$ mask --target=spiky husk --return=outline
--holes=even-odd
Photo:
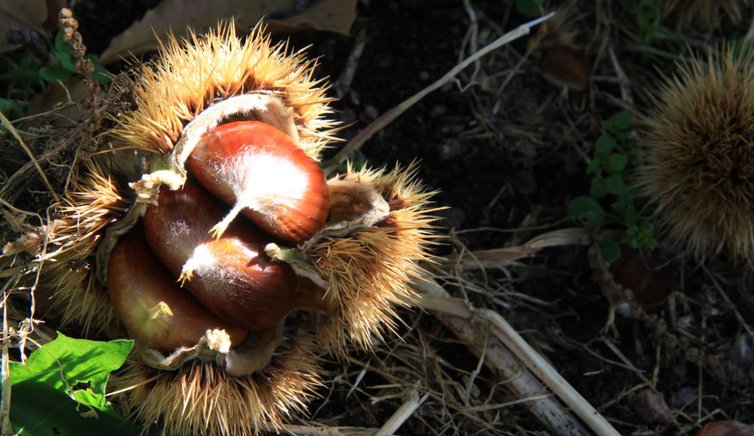
[[[407,306],[415,296],[409,284],[419,278],[422,270],[419,263],[433,260],[428,248],[436,238],[432,223],[436,218],[431,214],[434,210],[429,207],[429,199],[435,193],[426,191],[415,177],[416,166],[412,165],[405,169],[396,168],[391,171],[365,169],[357,171],[349,167],[347,173],[339,178],[372,187],[384,196],[390,206],[390,214],[385,220],[374,226],[355,230],[346,237],[338,238],[328,238],[314,245],[305,254],[313,263],[320,274],[330,285],[329,290],[340,303],[341,317],[321,320],[319,337],[333,348],[343,347],[347,339],[363,347],[370,347],[373,335],[379,336],[385,327],[391,330],[395,328],[396,306]]]
[[[725,19],[733,25],[741,22],[745,16],[744,11],[751,6],[751,0],[663,0],[663,7],[665,15],[671,17],[677,29],[685,29],[695,25],[702,30],[707,31],[713,30],[719,28]]]
[[[167,433],[243,434],[279,428],[283,414],[301,410],[318,383],[317,353],[327,348],[343,350],[348,339],[365,347],[385,328],[395,328],[395,305],[407,305],[413,297],[409,283],[420,276],[419,262],[432,260],[427,247],[434,239],[428,194],[415,179],[413,166],[405,170],[350,171],[341,178],[370,186],[385,197],[391,209],[388,217],[373,227],[357,229],[346,236],[326,238],[308,247],[306,254],[341,306],[340,316],[310,315],[317,323],[305,326],[319,335],[286,337],[296,343],[282,348],[269,367],[251,377],[232,377],[211,364],[195,361],[176,371],[159,371],[134,360],[117,385],[127,389],[125,407],[143,423],[162,422]],[[333,122],[326,120],[329,100],[312,76],[313,63],[305,61],[301,54],[286,55],[284,45],[273,46],[258,26],[245,42],[238,41],[232,25],[222,25],[205,36],[192,35],[182,43],[171,37],[162,47],[157,61],[142,68],[131,89],[136,109],[120,114],[110,135],[120,147],[165,155],[171,151],[187,124],[217,100],[247,93],[271,93],[289,106],[299,135],[299,146],[317,160],[324,144],[332,139]],[[118,323],[104,290],[89,269],[67,279],[61,275],[53,280],[67,284],[56,293],[65,306],[65,317],[78,320],[93,329],[111,327]],[[66,237],[80,248],[82,259],[91,259],[105,226],[126,209],[115,185],[95,184],[71,200],[71,218],[77,213],[100,218],[97,225]],[[101,191],[109,186],[119,208],[102,203]],[[104,181],[106,172],[99,172]],[[304,325],[295,325],[303,332]]]
[[[42,265],[44,279],[40,283],[41,288],[49,290],[54,304],[60,307],[63,325],[74,322],[79,323],[85,334],[100,331],[117,324],[117,317],[106,293],[94,275],[94,253],[101,238],[103,229],[127,209],[128,203],[120,194],[117,186],[101,167],[90,161],[77,178],[71,191],[61,203],[53,208],[54,221],[52,231],[47,232],[48,239],[47,244],[52,250],[45,254],[46,261]]]
[[[265,35],[263,25],[258,25],[244,42],[237,39],[233,23],[224,23],[202,36],[191,33],[188,39],[180,41],[171,36],[161,45],[157,59],[152,65],[143,65],[139,72],[139,78],[132,90],[136,109],[119,117],[112,134],[131,146],[160,153],[167,153],[172,149],[185,125],[216,100],[247,93],[262,92],[278,96],[292,112],[300,137],[300,147],[317,160],[324,145],[332,139],[334,123],[324,117],[330,112],[328,105],[331,99],[325,96],[326,88],[312,76],[316,62],[305,60],[303,53],[288,54],[286,44],[271,45],[270,35]]]
[[[163,424],[165,434],[239,435],[256,434],[266,430],[280,430],[284,416],[305,411],[306,402],[315,395],[315,388],[322,384],[319,375],[319,360],[312,337],[299,337],[281,353],[277,354],[268,368],[261,373],[241,378],[229,376],[212,364],[195,360],[176,371],[162,371],[151,368],[139,361],[129,361],[125,370],[113,383],[116,390],[124,390],[123,408],[147,427],[156,423]]]
[[[735,259],[749,259],[754,252],[754,119],[754,54],[748,47],[735,56],[731,48],[724,48],[719,56],[696,57],[679,65],[679,73],[673,78],[667,78],[654,99],[654,109],[643,120],[645,130],[637,173],[638,190],[655,204],[660,225],[677,245],[686,248],[699,259],[726,251]]]

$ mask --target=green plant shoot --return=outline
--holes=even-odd
[[[632,117],[628,111],[621,111],[603,123],[603,133],[596,141],[593,156],[587,168],[587,173],[590,177],[590,191],[588,196],[579,196],[573,199],[569,205],[569,214],[573,217],[579,219],[588,230],[596,231],[605,225],[613,224],[622,226],[625,230],[622,240],[614,241],[603,241],[599,246],[600,252],[604,260],[609,263],[614,262],[620,255],[620,244],[626,244],[636,249],[650,251],[655,248],[656,242],[649,218],[642,215],[635,205],[632,193],[625,180],[625,172],[629,165],[629,158],[625,152],[634,144],[630,132]]]

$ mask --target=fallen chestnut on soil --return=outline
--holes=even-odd
[[[298,244],[306,240],[323,227],[327,218],[330,202],[324,175],[318,164],[296,145],[290,137],[271,125],[256,121],[238,121],[220,125],[205,134],[192,153],[187,162],[190,171],[206,189],[233,208],[211,231],[218,238],[240,211],[265,231],[281,239]]]
[[[626,245],[621,245],[621,257],[609,267],[616,284],[631,291],[637,303],[644,307],[652,307],[664,303],[672,292],[675,285],[669,268],[660,264],[656,256],[651,254],[644,255],[640,252]]]

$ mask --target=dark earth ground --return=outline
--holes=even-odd
[[[563,93],[542,78],[536,53],[514,69],[527,49],[525,39],[489,55],[450,84],[428,96],[367,142],[360,151],[374,167],[421,160],[419,175],[430,188],[439,190],[435,203],[450,207],[442,213],[449,238],[438,254],[518,245],[544,231],[578,225],[568,219],[568,201],[589,191],[583,155],[590,155],[602,121],[622,108],[615,101],[621,94],[615,82],[594,80],[586,91]],[[754,419],[751,386],[741,386],[698,367],[657,339],[657,328],[618,315],[616,329],[620,336],[602,332],[610,306],[592,277],[584,247],[548,249],[517,267],[465,274],[465,279],[495,292],[471,292],[468,296],[476,305],[498,309],[569,381],[623,433],[681,433],[695,430],[704,420],[729,418],[751,423]],[[437,79],[472,51],[464,42],[472,20],[463,1],[372,1],[362,3],[351,34],[365,32],[366,44],[353,80],[342,99],[335,104],[336,116],[349,125],[341,134],[347,140],[378,116]],[[660,244],[660,255],[670,260],[679,294],[650,313],[673,325],[680,317],[691,344],[724,359],[751,366],[750,345],[733,313],[715,290],[710,277],[719,279],[726,294],[750,326],[754,317],[754,308],[745,273],[721,261],[702,268]],[[654,82],[655,69],[670,71],[671,63],[659,57],[648,60],[632,50],[631,23],[619,20],[619,4],[582,2],[578,38],[592,66],[593,77],[615,75],[600,40],[609,37],[630,79],[638,111],[646,101],[645,85]],[[400,405],[400,399],[370,405],[369,389],[386,382],[377,372],[370,372],[354,395],[347,384],[332,383],[333,390],[311,406],[313,420],[331,425],[378,426]],[[75,10],[85,42],[92,52],[101,52],[111,38],[136,20],[157,1],[81,1]],[[339,78],[356,39],[337,35],[306,32],[291,36],[293,48],[307,47],[309,55],[320,57],[319,75]],[[477,359],[429,316],[413,314],[408,321],[451,366],[467,374],[476,368]],[[473,1],[468,5],[478,15],[479,47],[526,20],[500,1]],[[440,425],[451,418],[422,411],[401,428],[403,434],[466,433],[489,432],[474,419],[454,416],[455,427],[442,429]],[[518,434],[545,430],[521,405],[474,415],[495,423],[494,432]],[[638,371],[653,381],[653,390],[665,400],[671,419],[664,418],[665,409],[645,397]],[[616,28],[591,35],[606,10],[615,15]],[[480,374],[482,398],[500,381],[483,368]],[[638,370],[627,369],[607,343],[617,348]],[[376,360],[390,367],[390,354],[380,351]],[[334,361],[327,369],[335,376],[343,369]],[[732,28],[720,33],[740,34],[740,29]],[[356,360],[370,361],[370,355],[354,356]],[[513,70],[512,80],[498,91]],[[423,408],[439,407],[430,401]]]

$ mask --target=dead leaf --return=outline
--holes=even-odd
[[[264,17],[273,17],[268,20],[272,31],[287,32],[303,29],[315,29],[347,34],[356,16],[356,0],[330,0],[310,1],[283,0],[272,2],[241,0],[226,0],[209,2],[201,0],[163,0],[158,6],[147,12],[142,20],[135,23],[122,33],[114,38],[100,58],[101,64],[107,64],[129,56],[143,53],[154,50],[158,47],[158,41],[171,31],[178,36],[186,36],[189,28],[201,33],[216,25],[219,20],[234,18],[237,30],[245,32]],[[299,7],[303,2],[306,7]]]
[[[58,126],[63,127],[71,127],[76,125],[84,118],[84,114],[78,105],[67,105],[61,109],[61,103],[74,103],[83,100],[89,96],[88,91],[81,77],[73,77],[65,82],[54,82],[48,84],[46,92],[37,94],[32,100],[29,110],[31,115],[55,110],[56,115],[59,117],[58,122]]]
[[[8,42],[8,33],[11,31],[32,30],[40,33],[44,33],[44,29],[42,25],[48,17],[46,0],[2,0],[0,3],[0,53],[9,51],[19,47]]]

